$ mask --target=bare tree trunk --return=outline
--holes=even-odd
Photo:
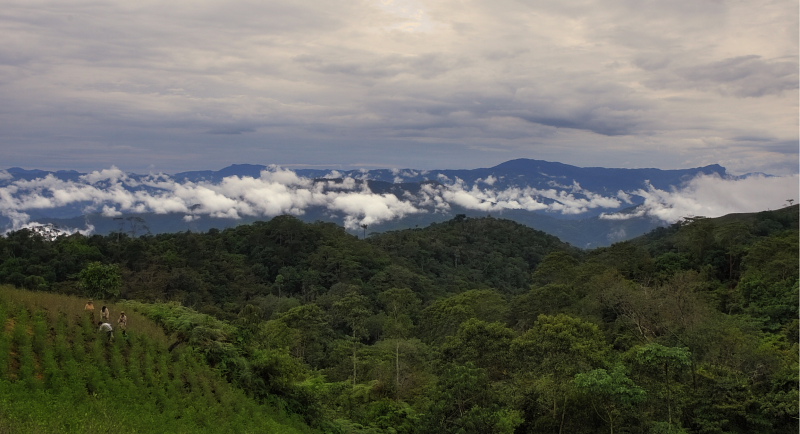
[[[399,400],[400,384],[400,380],[399,351],[399,342],[400,344],[399,338],[396,343],[395,353],[396,373],[396,399]]]
[[[355,330],[353,330],[353,352],[352,356],[353,362],[353,387],[354,389],[356,385],[357,365],[356,344],[356,337]]]
[[[567,398],[565,395],[563,406],[562,404],[561,419],[559,429],[559,434],[563,434],[562,433],[566,411],[566,406]]]

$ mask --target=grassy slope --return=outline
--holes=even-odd
[[[296,418],[255,402],[227,383],[196,354],[189,349],[167,351],[168,341],[162,330],[150,320],[129,310],[129,334],[126,339],[118,334],[110,345],[97,330],[96,323],[85,316],[83,310],[85,300],[56,294],[24,291],[0,285],[0,432],[53,433],[122,432],[195,433],[216,432],[300,433],[313,431]],[[122,306],[110,304],[114,325]]]

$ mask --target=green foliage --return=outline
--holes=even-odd
[[[119,296],[122,283],[122,277],[118,265],[114,264],[104,264],[100,262],[90,262],[79,274],[80,282],[89,295],[95,298],[114,298]]]
[[[510,346],[520,369],[532,369],[538,372],[547,373],[562,378],[570,378],[577,374],[603,365],[610,350],[610,346],[606,343],[604,335],[595,324],[564,314],[554,316],[540,315],[533,327],[514,340]]]
[[[579,373],[575,375],[574,382],[581,392],[590,395],[592,399],[597,400],[604,405],[612,405],[631,406],[643,401],[646,394],[644,390],[636,385],[625,373],[623,366],[617,365],[610,371],[600,368],[584,373]]]
[[[490,290],[471,290],[451,297],[438,300],[423,310],[420,321],[421,335],[431,342],[440,342],[447,336],[454,334],[463,322],[473,318],[489,322],[505,321],[509,310],[507,301],[500,293]]]
[[[575,275],[575,269],[579,264],[578,259],[568,252],[562,251],[557,251],[546,256],[536,269],[533,275],[533,283],[541,285],[552,284],[567,284],[573,282]]]
[[[127,338],[117,338],[110,344],[97,334],[93,325],[79,315],[50,315],[36,306],[44,303],[40,298],[6,288],[0,295],[1,328],[0,343],[14,359],[0,373],[0,429],[9,432],[48,432],[71,433],[123,431],[132,432],[167,432],[196,433],[213,431],[225,433],[264,432],[311,433],[315,431],[273,407],[259,403],[227,383],[192,350],[170,354],[164,342],[132,330]],[[60,306],[78,305],[79,301],[62,296]]]
[[[456,334],[448,338],[441,347],[442,354],[444,359],[464,364],[469,362],[474,363],[477,367],[485,369],[490,378],[497,380],[502,378],[509,374],[512,362],[510,355],[511,343],[515,335],[512,330],[497,322],[490,323],[472,318],[461,324]]]
[[[771,331],[775,331],[791,320],[798,318],[797,296],[798,292],[798,264],[796,252],[800,249],[796,233],[787,232],[761,239],[750,247],[743,259],[744,272],[737,288],[741,301],[742,311],[762,321],[765,328]]]
[[[26,292],[3,287],[0,297],[0,431],[78,432],[117,429],[121,424],[136,431],[187,432],[215,430],[220,422],[234,432],[308,431],[297,418],[325,433],[509,432],[683,432],[690,433],[797,432],[798,391],[798,215],[796,206],[773,212],[690,219],[630,241],[583,253],[545,234],[503,219],[461,217],[422,229],[373,234],[364,241],[329,223],[306,224],[287,216],[205,234],[191,232],[138,237],[124,233],[106,237],[75,235],[47,241],[25,230],[0,238],[0,282],[48,292]],[[106,300],[113,312],[127,311],[130,334],[108,344],[98,339],[97,326],[83,312],[84,299],[68,299],[55,293],[86,295],[89,278],[117,273],[121,280],[117,292],[97,284],[95,296],[129,299],[115,304]],[[43,405],[65,411],[54,402],[74,402],[76,412],[61,425]],[[116,403],[117,396],[138,396],[139,400]]]
[[[599,368],[588,372],[576,374],[573,380],[580,394],[585,396],[590,402],[597,415],[608,425],[611,433],[613,434],[615,427],[620,424],[620,419],[631,418],[635,411],[635,406],[645,400],[646,394],[645,390],[635,384],[626,374],[623,365],[616,365],[610,370]]]
[[[465,365],[449,365],[443,372],[435,389],[431,392],[429,404],[420,421],[420,432],[512,433],[521,422],[519,413],[509,409],[503,409],[491,390],[489,377],[485,371],[469,363]]]
[[[388,252],[396,263],[420,275],[422,279],[405,277],[405,282],[397,282],[394,286],[407,286],[414,290],[427,289],[423,300],[427,301],[434,295],[462,292],[466,289],[476,288],[475,282],[480,282],[503,293],[519,293],[527,289],[531,282],[530,274],[548,253],[559,251],[578,252],[573,248],[552,236],[508,220],[489,218],[478,219],[470,218],[456,218],[447,222],[432,225],[422,230],[395,231],[371,236],[368,241]],[[427,281],[433,282],[432,288],[427,288]]]
[[[326,350],[332,334],[329,329],[329,322],[326,313],[317,304],[307,304],[289,310],[279,316],[276,321],[286,326],[293,339],[290,346],[293,355],[300,358],[313,367],[319,367],[323,366]]]
[[[691,355],[687,348],[673,347],[667,347],[657,343],[650,343],[632,349],[625,355],[633,367],[637,377],[653,392],[650,396],[658,396],[658,401],[651,399],[651,411],[655,420],[653,429],[660,432],[680,432],[680,421],[676,416],[681,409],[680,397],[685,396],[685,383],[682,381],[691,362]],[[662,403],[666,404],[666,413],[661,406]]]
[[[543,286],[533,285],[529,291],[514,298],[511,304],[511,314],[512,318],[511,322],[518,328],[524,330],[529,329],[541,314],[550,315],[559,313],[572,306],[577,302],[579,298],[574,286],[567,284],[551,283]]]
[[[659,376],[662,375],[668,380],[671,374],[689,365],[690,361],[690,354],[688,350],[684,348],[672,347],[667,347],[657,343],[649,343],[632,349],[629,354],[630,359],[641,369],[649,375]]]

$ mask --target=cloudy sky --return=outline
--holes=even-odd
[[[137,173],[217,169],[236,163],[277,164],[283,167],[462,169],[492,166],[514,158],[534,158],[582,166],[684,168],[719,163],[734,173],[757,172],[786,175],[798,173],[798,4],[796,0],[567,0],[563,1],[389,0],[268,1],[244,0],[102,0],[0,0],[0,138],[1,168],[73,169],[85,172],[113,167]]]

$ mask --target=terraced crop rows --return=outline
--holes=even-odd
[[[0,432],[86,432],[116,429],[140,432],[298,432],[274,419],[283,417],[272,409],[257,403],[223,380],[219,373],[205,364],[200,356],[189,347],[180,347],[170,353],[165,336],[154,335],[152,328],[146,332],[130,331],[127,337],[117,334],[110,343],[92,320],[80,312],[60,312],[5,299],[0,293]]]

